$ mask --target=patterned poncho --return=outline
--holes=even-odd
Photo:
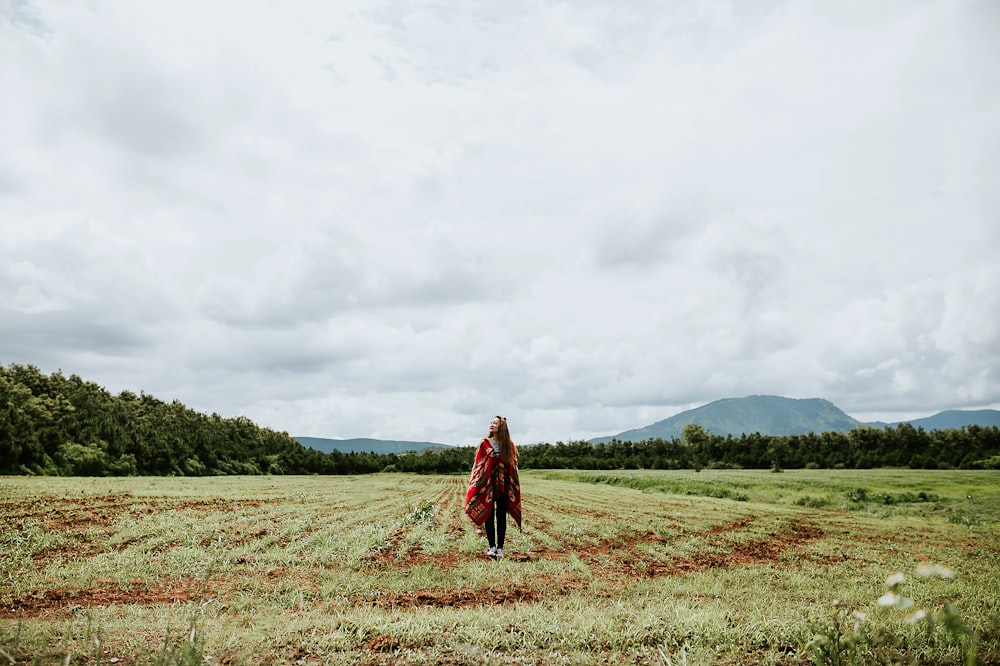
[[[521,497],[516,454],[511,465],[504,464],[494,452],[489,440],[484,438],[480,444],[476,454],[468,486],[465,503],[465,512],[477,526],[482,527],[493,510],[493,502],[497,493],[505,493],[507,498],[507,511],[520,530],[521,526]]]

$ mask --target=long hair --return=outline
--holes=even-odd
[[[509,465],[516,461],[517,457],[516,447],[511,439],[505,417],[496,415],[500,422],[498,427],[494,436],[499,445],[499,457],[504,463]]]

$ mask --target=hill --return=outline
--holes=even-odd
[[[750,433],[758,433],[772,435],[788,435],[830,431],[848,432],[863,423],[849,416],[830,402],[819,398],[803,399],[756,395],[740,398],[722,399],[697,408],[685,411],[671,417],[644,427],[623,432],[616,435],[592,439],[592,443],[606,442],[616,439],[623,441],[639,441],[655,438],[667,439],[680,438],[683,428],[689,424],[699,424],[709,432],[720,435]]]
[[[921,427],[926,431],[956,429],[971,425],[988,426],[1000,426],[1000,410],[985,409],[983,410],[946,410],[932,416],[911,420],[906,422],[915,427]]]
[[[339,439],[311,437],[295,437],[294,439],[304,446],[326,453],[334,451],[345,452],[386,454],[393,453],[398,454],[402,453],[423,451],[429,449],[436,450],[453,448],[440,443],[387,440],[367,438]]]
[[[971,425],[988,426],[1000,426],[1000,410],[947,410],[928,417],[891,423],[879,422],[862,422],[849,416],[830,402],[822,399],[793,399],[776,396],[749,396],[742,398],[722,399],[694,409],[688,410],[653,424],[614,435],[592,439],[592,443],[610,442],[613,438],[622,441],[640,441],[657,438],[665,439],[680,438],[684,426],[692,423],[701,425],[712,434],[738,436],[744,433],[759,433],[765,435],[801,435],[809,432],[820,433],[828,431],[847,432],[861,425],[882,429],[906,423],[926,431],[957,429]]]

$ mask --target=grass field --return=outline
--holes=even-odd
[[[0,477],[0,663],[413,664],[695,664],[918,663],[925,664],[1000,663],[1000,472],[883,470],[707,471],[523,472],[524,532],[510,527],[505,560],[494,562],[485,556],[485,541],[461,512],[466,477],[390,474],[348,477],[79,478]]]

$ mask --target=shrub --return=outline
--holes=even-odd
[[[861,503],[867,501],[867,490],[864,488],[857,488],[852,490],[847,493],[847,497],[849,501],[857,503]]]

